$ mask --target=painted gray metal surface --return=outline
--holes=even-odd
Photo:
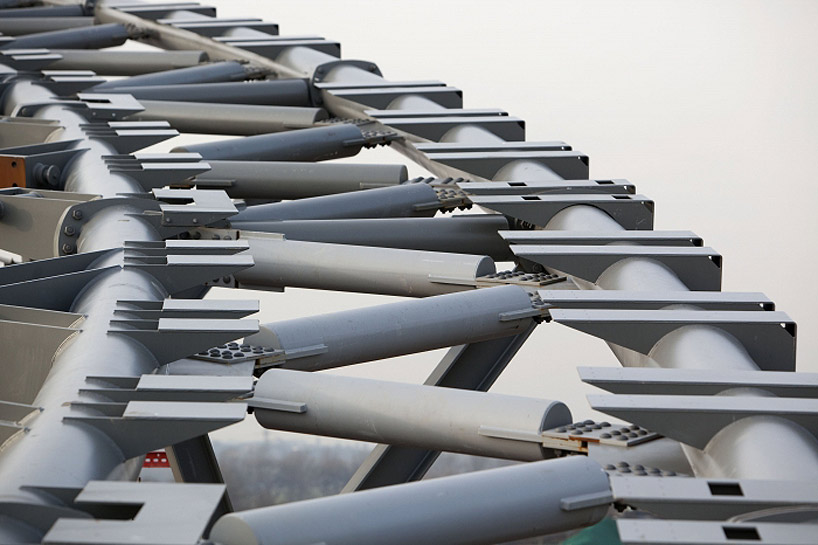
[[[221,518],[214,527],[210,539],[228,545],[262,544],[331,543],[338,545],[363,545],[380,543],[411,544],[419,542],[461,544],[489,544],[587,525],[599,519],[607,509],[608,478],[593,461],[577,457],[528,464],[371,490],[231,514]],[[492,492],[499,489],[508,490],[507,494],[497,495]],[[358,513],[368,513],[366,521],[358,517]]]
[[[223,404],[247,386],[214,383],[209,367],[187,357],[209,344],[253,332],[255,323],[235,320],[252,309],[244,305],[213,308],[166,298],[200,290],[202,283],[279,289],[290,286],[424,296],[485,287],[501,249],[478,250],[485,237],[469,237],[476,250],[457,255],[428,242],[435,230],[413,223],[428,239],[406,248],[408,234],[385,234],[381,248],[349,245],[371,236],[362,232],[347,239],[300,241],[248,231],[204,229],[237,213],[224,192],[158,190],[142,197],[112,198],[159,188],[161,172],[171,179],[183,172],[201,172],[203,162],[189,155],[175,166],[124,156],[175,134],[165,122],[119,122],[144,107],[125,95],[80,94],[78,101],[65,97],[94,82],[91,74],[51,75],[43,79],[11,83],[3,99],[6,113],[58,120],[71,149],[83,149],[59,181],[65,189],[89,195],[69,204],[53,195],[29,212],[39,216],[47,205],[58,210],[42,229],[48,236],[16,242],[37,257],[104,250],[94,263],[73,261],[12,270],[2,290],[14,305],[37,301],[53,312],[19,311],[5,330],[50,330],[60,343],[35,356],[41,373],[27,389],[31,402],[4,405],[14,435],[0,457],[0,516],[11,523],[0,529],[0,539],[35,543],[51,528],[47,542],[87,542],[88,521],[55,522],[60,516],[87,516],[75,493],[94,494],[92,479],[133,478],[140,453],[201,435],[244,416],[242,403]],[[696,476],[768,479],[779,489],[785,480],[816,479],[815,407],[809,389],[789,398],[776,398],[796,381],[760,380],[758,368],[792,368],[793,324],[762,298],[688,294],[687,289],[719,289],[714,275],[691,272],[690,262],[672,263],[666,258],[694,249],[720,269],[720,259],[693,236],[622,234],[623,227],[647,230],[652,224],[652,202],[635,196],[627,184],[569,183],[587,176],[588,158],[563,143],[523,143],[523,123],[499,111],[460,111],[459,93],[440,85],[385,84],[376,64],[338,59],[338,44],[324,39],[277,37],[278,25],[242,20],[212,22],[213,9],[192,4],[127,8],[98,7],[97,19],[128,24],[129,34],[173,48],[200,49],[216,60],[252,62],[246,69],[232,62],[136,78],[135,84],[281,75],[310,78],[309,99],[335,115],[359,117],[375,106],[386,130],[392,123],[405,140],[342,125],[197,147],[207,158],[321,159],[355,153],[363,146],[390,142],[438,175],[464,174],[500,180],[526,179],[540,196],[522,194],[518,185],[471,200],[527,223],[574,233],[550,234],[549,262],[538,262],[520,237],[511,250],[534,277],[569,257],[577,286],[623,290],[612,297],[588,297],[593,308],[579,310],[564,296],[550,312],[557,321],[612,327],[602,316],[617,318],[614,351],[624,364],[695,370],[712,367],[744,370],[743,378],[722,397],[693,394],[608,396],[592,403],[693,445],[682,447]],[[594,461],[575,458],[446,480],[226,516],[215,526],[224,543],[255,542],[285,536],[325,543],[416,542],[487,543],[592,523],[600,518],[610,500],[608,478]],[[501,340],[477,342],[452,349],[428,383],[484,390],[531,329]],[[97,27],[90,32],[31,36],[32,43],[98,45],[118,41],[124,27]],[[419,477],[450,436],[402,458],[408,472],[392,471],[391,484]],[[522,442],[519,448],[540,448],[540,437],[506,424],[477,428],[481,439]],[[499,313],[501,328],[544,316],[549,304],[540,294],[523,308]],[[290,408],[289,416],[310,416],[310,404],[278,399],[262,403],[259,410]],[[48,453],[70,447],[65,475],[51,475]],[[34,144],[55,127],[22,122],[20,137]],[[166,530],[173,524],[145,507],[130,527],[155,524]],[[143,378],[159,367],[192,370],[185,380]],[[48,59],[39,54],[3,55],[8,62],[33,67]],[[351,526],[352,514],[362,507],[376,514],[368,528]],[[201,513],[195,527],[175,542],[193,542],[208,522]],[[161,240],[189,232],[219,237],[217,241]],[[547,440],[572,442],[581,453],[584,442],[556,429]],[[65,293],[48,301],[35,291],[59,286]],[[479,358],[459,357],[482,349],[488,342],[499,349]],[[106,499],[126,502],[131,489],[123,485]],[[667,312],[677,318],[670,330],[654,331]],[[497,489],[507,492],[502,505],[484,500]],[[784,512],[796,509],[801,496],[780,501]],[[552,476],[562,470],[576,477],[569,486]],[[700,388],[699,375],[688,376],[682,388]],[[354,349],[345,355],[350,362],[365,356],[366,350]],[[381,448],[371,469],[388,459],[388,450]],[[761,323],[768,329],[747,336],[740,333]],[[212,458],[201,463],[217,481]],[[33,198],[20,191],[3,203]],[[645,246],[600,246],[616,240]],[[123,541],[121,525],[106,540]],[[672,250],[651,245],[664,236]],[[759,304],[751,313],[730,305]],[[42,478],[75,491],[59,492]],[[646,291],[626,302],[629,289]],[[77,244],[64,242],[68,226]],[[671,460],[676,453],[643,456]],[[355,95],[378,104],[349,102]],[[790,335],[776,350],[775,336]],[[423,517],[423,524],[413,524],[408,514]],[[289,516],[303,514],[303,526]],[[20,224],[14,213],[5,222]]]

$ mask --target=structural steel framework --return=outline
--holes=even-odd
[[[620,540],[626,544],[717,543],[815,544],[818,540],[818,375],[795,372],[795,323],[762,293],[721,292],[722,257],[691,231],[653,231],[654,203],[626,180],[590,180],[588,158],[564,142],[526,142],[524,121],[497,109],[463,109],[461,91],[442,82],[387,80],[373,61],[342,59],[338,43],[317,36],[280,36],[278,25],[253,18],[219,19],[214,8],[192,2],[153,4],[117,1],[84,4],[6,0],[0,13],[0,247],[24,259],[0,269],[0,339],[4,348],[0,393],[0,542],[60,544],[488,544],[591,526],[615,509],[645,513],[646,517],[617,519]],[[245,419],[249,411],[263,427],[379,443],[339,496],[237,512],[231,507],[207,433]],[[574,421],[565,403],[486,392],[539,323],[552,321],[607,341],[623,368],[581,368],[581,379],[610,393],[590,396],[590,406],[623,422]],[[250,319],[257,302],[202,300],[210,286],[277,290],[293,287],[405,296],[402,302],[261,325]],[[451,347],[422,386],[311,372],[443,347]],[[428,481],[420,480],[442,450],[528,463]],[[437,177],[409,180],[405,166],[321,163],[379,145],[391,145]],[[177,483],[134,483],[147,452],[166,449]],[[159,153],[139,153],[182,132],[236,136]],[[131,39],[146,42],[166,51],[105,50]],[[476,204],[481,214],[447,215]],[[496,271],[495,262],[514,261],[512,271]]]

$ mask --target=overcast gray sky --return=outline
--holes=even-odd
[[[375,61],[389,80],[438,79],[463,89],[466,108],[498,107],[526,120],[529,141],[562,139],[590,156],[592,178],[627,178],[656,202],[656,229],[692,229],[724,256],[724,291],[763,291],[799,324],[798,370],[817,372],[815,252],[818,235],[814,162],[818,141],[818,3],[810,1],[633,1],[511,2],[416,0],[411,2],[263,1],[215,0],[221,16],[252,16],[279,23],[282,35],[319,35],[342,42],[344,57]],[[583,397],[594,390],[580,384],[574,369],[577,365],[619,365],[604,343],[555,324],[542,324],[518,355],[492,391],[565,400],[577,417],[593,416]],[[396,298],[289,290],[285,294],[215,293],[214,297],[261,297],[263,322],[387,302]],[[336,372],[421,383],[442,353],[427,354],[357,366]],[[222,438],[255,437],[258,433],[254,419],[216,434]],[[389,149],[358,155],[353,162],[407,162]]]

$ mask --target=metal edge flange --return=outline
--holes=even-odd
[[[442,139],[449,130],[462,125],[472,125],[477,126],[507,141],[525,141],[525,121],[517,117],[493,115],[487,116],[441,117],[424,117],[414,118],[411,111],[407,111],[405,117],[385,119],[385,124],[392,128],[415,137],[436,142]],[[571,176],[575,178],[587,178],[587,173],[582,176]]]
[[[509,151],[527,152],[548,151],[571,151],[573,147],[562,141],[543,141],[541,142],[506,142],[494,144],[465,144],[454,142],[421,143],[414,145],[417,150],[427,154],[432,153],[487,153]],[[397,114],[392,117],[400,117]]]
[[[16,70],[29,71],[38,71],[51,64],[62,59],[62,56],[47,49],[40,48],[34,49],[5,49],[0,52],[0,64],[11,67]]]
[[[550,182],[502,181],[480,182],[467,181],[461,185],[462,189],[471,195],[526,195],[549,194],[628,194],[632,195],[636,193],[636,186],[623,179],[612,179],[610,180],[567,180],[558,184]]]
[[[166,19],[157,21],[161,24],[165,24],[203,36],[210,38],[222,37],[226,31],[241,28],[245,28],[269,34],[272,36],[277,36],[279,32],[279,26],[277,23],[265,22],[259,19],[225,19],[207,20],[185,21],[179,22],[172,19]],[[244,42],[248,39],[244,37]]]
[[[721,256],[710,247],[623,246],[553,245],[513,245],[509,248],[516,257],[546,268],[551,269],[595,283],[608,268],[624,259],[637,258],[650,259],[661,263],[674,272],[689,289],[695,291],[717,291],[721,289]]]
[[[776,371],[795,371],[796,325],[786,313],[778,311],[759,312],[755,311],[657,310],[549,309],[549,313],[554,321],[623,347],[647,355],[662,338],[678,329],[689,326],[708,326],[722,330],[740,342],[761,369]]]
[[[113,402],[122,403],[133,401],[222,402],[241,398],[253,392],[253,376],[174,375],[146,374],[134,379],[137,384],[116,384],[118,376],[113,378],[113,385],[103,376],[92,377],[88,386],[79,390],[80,395],[104,396]]]
[[[654,205],[653,201],[642,195],[566,194],[551,195],[497,195],[485,196],[475,195],[469,198],[474,204],[506,215],[531,225],[546,227],[548,223],[555,215],[568,207],[582,205],[595,207],[606,213],[626,230],[649,230],[653,229]]]
[[[589,156],[576,151],[501,151],[497,152],[426,153],[427,160],[445,165],[462,172],[488,180],[492,180],[504,166],[516,161],[529,161],[539,163],[552,171],[562,178],[568,180],[589,178]],[[468,120],[464,119],[458,124],[469,124]],[[490,125],[483,128],[491,130]]]
[[[145,191],[166,186],[175,186],[196,175],[210,170],[210,165],[202,161],[200,155],[195,153],[189,154],[169,153],[167,154],[152,154],[141,156],[131,154],[103,156],[102,158],[110,172],[128,176],[138,181]],[[187,157],[175,157],[183,154]]]
[[[598,246],[616,243],[625,243],[638,244],[643,246],[688,247],[702,247],[704,243],[702,238],[690,231],[669,231],[641,230],[610,232],[603,232],[556,230],[502,230],[497,232],[508,244],[525,245],[581,245]]]
[[[165,122],[143,121],[131,121],[121,122],[110,121],[106,122],[84,124],[80,127],[88,138],[102,140],[109,144],[120,154],[129,154],[179,135],[178,131],[172,129],[169,123]]]
[[[723,311],[775,311],[775,304],[762,293],[752,292],[690,291],[642,291],[620,290],[539,290],[539,295],[547,306],[551,308],[585,309],[648,310],[660,310],[669,306],[681,305],[697,307],[704,310]]]

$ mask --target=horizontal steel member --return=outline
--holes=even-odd
[[[53,69],[65,70],[88,69],[102,75],[115,76],[134,76],[147,73],[171,70],[193,66],[203,63],[208,59],[207,54],[201,51],[127,51],[109,50],[104,52],[91,50],[77,49],[52,49],[52,53],[60,55],[61,59],[48,65]]]
[[[364,87],[355,86],[351,87],[337,86],[333,84],[315,83],[316,87],[336,97],[374,108],[386,109],[396,99],[409,94],[422,97],[435,103],[445,108],[461,108],[463,102],[461,89],[447,86],[439,82],[432,82],[428,85],[408,85],[415,82],[389,82],[396,85],[391,85]],[[419,84],[431,82],[417,82]]]
[[[649,246],[703,246],[703,240],[694,233],[689,231],[647,231],[643,230],[633,231],[609,232],[604,233],[557,230],[552,231],[542,230],[511,230],[498,233],[510,244],[573,245],[603,245],[619,243],[628,243]]]
[[[538,264],[544,267],[577,277],[595,284],[610,267],[622,261],[637,258],[646,258],[662,264],[668,270],[673,271],[690,290],[715,291],[721,289],[721,256],[710,247],[629,246],[531,245],[513,245],[511,249],[515,256]]]
[[[134,120],[165,120],[175,129],[181,132],[206,134],[251,135],[279,132],[312,127],[316,122],[328,119],[326,111],[318,108],[260,105],[222,104],[215,109],[211,103],[185,102],[139,99],[145,110],[129,116]]]
[[[589,160],[588,156],[576,151],[508,151],[486,152],[426,152],[427,159],[470,175],[478,176],[484,179],[491,180],[496,177],[504,178],[503,169],[509,164],[521,161],[542,165],[563,179],[589,179]],[[388,125],[393,126],[392,120],[387,120]],[[462,124],[468,123],[463,119]]]
[[[480,144],[453,142],[419,143],[414,146],[417,150],[427,154],[434,153],[488,153],[508,151],[527,152],[554,151],[569,151],[573,148],[564,141],[522,142],[513,141],[488,144]],[[405,116],[406,112],[388,110],[395,117]]]
[[[294,241],[289,241],[279,236],[241,230],[238,236],[250,243],[250,254],[256,259],[253,267],[236,275],[235,279],[240,287],[279,289],[286,287],[296,287],[420,297],[473,289],[475,278],[495,271],[494,262],[486,256],[444,253]]]
[[[525,195],[570,193],[581,194],[595,193],[618,194],[636,194],[636,189],[634,185],[623,179],[615,179],[611,180],[567,180],[563,182],[507,181],[475,182],[467,182],[457,184],[461,189],[471,195]]]
[[[608,195],[595,193],[582,195],[568,194],[506,195],[471,195],[470,200],[476,205],[499,212],[535,226],[546,227],[553,217],[569,207],[585,205],[599,209],[604,212],[627,230],[649,230],[653,228],[654,202],[643,195]]]
[[[406,166],[395,164],[362,164],[336,163],[328,164],[304,162],[266,161],[209,161],[210,170],[196,176],[190,183],[204,189],[214,188],[223,189],[231,198],[248,199],[271,199],[276,200],[297,199],[362,190],[377,187],[398,185],[408,179]]]
[[[146,19],[153,20],[157,20],[171,15],[177,12],[182,11],[197,14],[208,17],[216,17],[216,8],[211,6],[203,5],[196,2],[173,2],[152,4],[150,3],[133,2],[133,3],[122,5],[112,5],[114,9]]]
[[[761,369],[777,371],[794,371],[795,365],[796,325],[786,313],[777,311],[762,312],[729,310],[721,311],[697,310],[619,310],[597,309],[567,309],[555,308],[548,311],[556,322],[601,338],[608,342],[634,350],[649,356],[665,337],[681,328],[705,326],[722,330],[737,340]]]
[[[695,521],[631,520],[619,519],[616,525],[622,545],[727,545],[737,543],[756,543],[766,545],[810,545],[814,543],[816,530],[814,525],[807,523],[755,522],[707,522]]]
[[[253,222],[291,220],[365,218],[430,216],[443,207],[433,188],[426,184],[404,184],[361,191],[315,197],[279,203],[263,204],[248,207],[230,219],[231,226],[243,228],[243,222]]]
[[[663,518],[703,520],[723,520],[754,512],[775,509],[784,512],[787,507],[808,506],[818,511],[818,493],[809,481],[788,481],[737,479],[671,479],[652,477],[611,477],[611,486],[617,502],[645,510]]]
[[[297,220],[277,222],[247,222],[243,224],[243,229],[283,234],[289,240],[295,240],[443,252],[487,255],[496,261],[512,261],[514,257],[508,246],[498,234],[498,230],[509,228],[509,222],[503,215],[463,215],[437,218],[398,218],[311,220]],[[345,165],[331,165],[336,168]]]
[[[492,115],[476,116],[447,117],[443,114],[439,117],[413,117],[413,112],[407,110],[404,117],[390,118],[384,122],[391,128],[428,140],[435,141],[441,141],[451,129],[465,124],[482,128],[505,140],[521,141],[525,139],[525,122],[521,119],[509,116]]]
[[[341,55],[341,46],[339,42],[332,41],[321,39],[300,39],[297,37],[290,38],[285,36],[279,37],[271,36],[271,39],[261,39],[237,41],[230,41],[231,45],[271,59],[276,60],[283,51],[292,48],[308,48],[331,56],[340,59]]]
[[[265,324],[260,329],[259,333],[245,339],[250,344],[268,346],[284,351],[284,367],[311,371],[347,365],[518,334],[527,326],[529,319],[525,317],[515,320],[502,320],[503,315],[533,310],[526,290],[516,286],[503,286],[473,291],[449,294],[359,309]]]
[[[271,35],[277,35],[279,30],[278,24],[269,22],[264,22],[259,19],[224,19],[187,21],[179,21],[172,19],[158,21],[161,23],[168,24],[177,28],[190,31],[200,35],[213,38],[225,35],[229,35],[231,30],[242,30],[247,29]]]
[[[590,525],[601,519],[607,511],[610,495],[607,477],[597,464],[585,457],[570,457],[369,490],[337,496],[228,514],[218,520],[209,538],[226,545],[329,543],[336,545],[382,545],[385,539],[394,545],[413,545],[419,543],[446,543],[450,545],[486,545]],[[367,513],[365,520],[360,518],[361,513]]]
[[[762,293],[724,292],[647,291],[605,290],[571,291],[566,290],[538,290],[539,295],[547,307],[581,309],[610,309],[659,310],[670,306],[681,305],[696,307],[705,310],[767,311],[775,310],[775,304]]]
[[[562,402],[430,386],[407,384],[271,368],[263,374],[256,385],[254,396],[249,402],[259,423],[265,428],[395,445],[525,461],[533,461],[554,457],[553,449],[544,450],[537,439],[542,430],[571,423],[571,413]],[[521,430],[535,439],[529,441],[492,436],[481,432],[485,428],[495,428]],[[283,411],[265,408],[265,400],[301,403],[307,407],[304,412]],[[381,403],[388,398],[389,404]]]
[[[616,394],[683,395],[716,395],[727,390],[736,389],[754,389],[763,390],[779,397],[818,398],[818,374],[814,373],[765,371],[750,371],[711,369],[611,368],[578,367],[578,371],[582,381]]]

